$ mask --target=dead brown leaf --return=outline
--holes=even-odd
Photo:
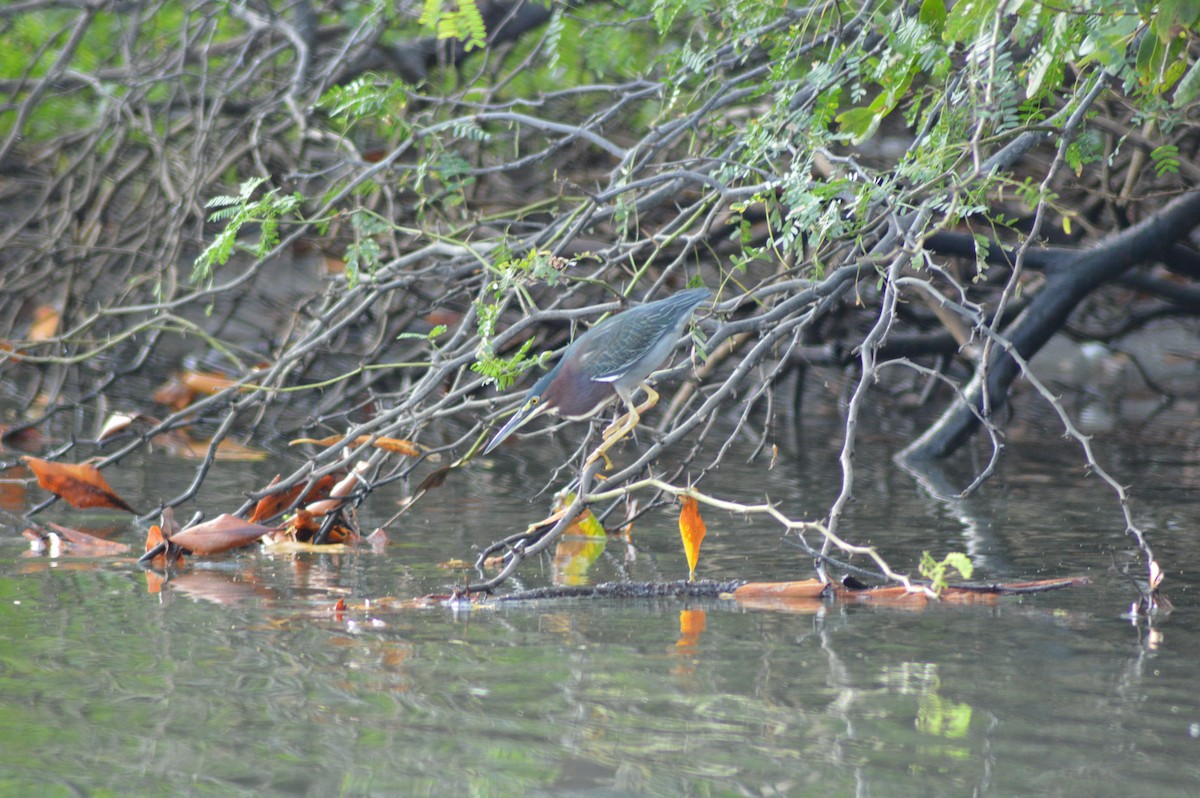
[[[87,463],[77,464],[57,463],[30,456],[21,458],[35,475],[40,486],[57,495],[76,508],[100,507],[124,510],[136,515],[136,511],[115,493],[96,467]]]

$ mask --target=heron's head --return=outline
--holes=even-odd
[[[548,412],[556,412],[555,391],[551,389],[551,384],[560,370],[556,368],[546,374],[529,390],[521,406],[493,438],[481,453],[485,455],[491,452],[513,433],[535,418]]]

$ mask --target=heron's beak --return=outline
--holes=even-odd
[[[549,408],[546,404],[533,400],[537,397],[531,397],[508,421],[488,444],[481,454],[487,455],[497,447],[514,432]]]

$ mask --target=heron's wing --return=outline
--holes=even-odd
[[[694,289],[678,293],[666,299],[635,307],[607,319],[577,339],[575,346],[581,346],[580,366],[597,382],[615,382],[639,365],[643,359],[652,354],[661,340],[665,327],[673,340],[693,310],[711,294],[705,289]],[[657,368],[661,363],[653,363],[650,368]]]

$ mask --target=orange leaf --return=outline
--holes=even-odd
[[[144,551],[149,551],[159,545],[166,542],[160,526],[156,525],[152,525],[147,532],[147,537],[145,543]]]
[[[72,506],[78,508],[101,507],[121,509],[136,515],[137,511],[131,507],[112,490],[96,467],[86,463],[79,464],[56,463],[29,456],[21,458],[35,475],[40,486],[64,499]]]
[[[182,384],[196,392],[212,395],[216,394],[236,384],[236,381],[218,373],[186,371],[180,377]]]
[[[177,545],[171,545],[165,536],[161,527],[153,524],[148,531],[145,543],[144,551],[149,552],[160,546],[166,549],[147,562],[154,567],[166,568],[169,560],[181,567],[184,563],[184,559]],[[168,512],[169,508],[164,511],[164,515]],[[150,592],[158,592],[156,589]]]
[[[208,451],[211,445],[211,440],[194,440],[180,429],[153,436],[152,443],[161,447],[174,456],[184,459],[202,459],[208,456]],[[250,448],[226,437],[218,443],[213,458],[222,461],[231,461],[250,462],[266,459],[267,452]]]
[[[257,541],[272,530],[268,527],[251,523],[230,514],[225,513],[212,520],[188,528],[170,537],[170,542],[197,555],[210,555],[249,545]]]
[[[60,320],[60,315],[57,309],[48,305],[41,305],[34,312],[34,321],[29,330],[28,339],[33,342],[42,342],[53,338],[57,332]]]
[[[190,405],[194,398],[196,392],[184,384],[178,376],[173,376],[168,382],[156,389],[152,396],[152,400],[156,403],[168,406],[176,410],[181,410]]]
[[[689,581],[695,581],[695,570],[701,545],[706,533],[706,526],[699,512],[697,499],[685,495],[679,519],[680,531],[689,567]]]
[[[782,582],[751,582],[743,585],[734,591],[734,598],[740,600],[748,598],[784,598],[788,599],[811,598],[821,598],[830,594],[834,587],[828,583],[815,579],[810,580]]]
[[[272,544],[288,541],[295,542],[305,542],[310,540],[319,533],[321,524],[317,516],[303,508],[298,508],[285,524],[276,530],[271,536],[269,540]]]
[[[369,443],[373,447],[397,454],[409,456],[420,456],[424,451],[416,444],[407,440],[384,437],[373,439],[368,435],[361,435],[354,439],[353,444],[359,446]],[[340,443],[347,439],[343,436],[334,435],[318,439],[306,438],[296,439],[289,442],[289,446],[308,444],[329,447]]]
[[[287,491],[268,495],[259,500],[249,520],[253,523],[257,523],[275,516],[289,508],[300,499],[300,503],[317,501],[328,496],[330,488],[335,484],[335,477],[331,474],[322,477],[306,490],[306,483],[299,483]],[[278,484],[280,477],[276,476],[268,486],[268,488]]]
[[[27,482],[24,472],[18,472],[16,467],[0,471],[0,509],[6,510],[16,513],[22,512],[26,505],[26,490]]]

